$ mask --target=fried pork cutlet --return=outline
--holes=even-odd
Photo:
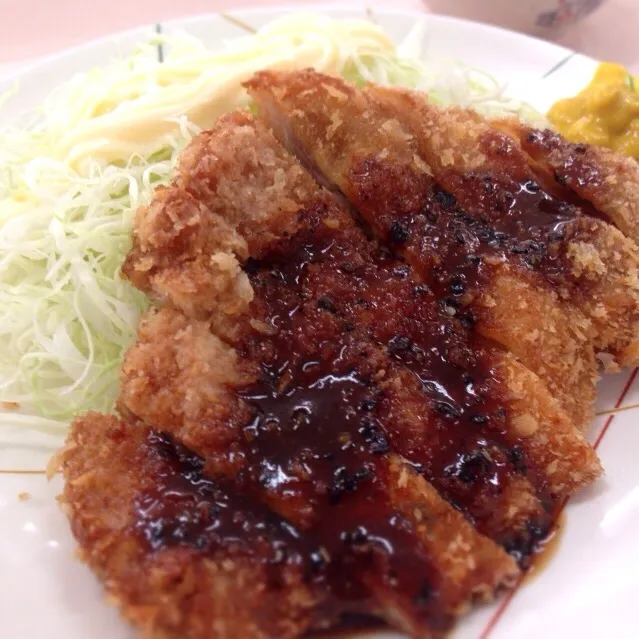
[[[118,418],[92,414],[75,420],[63,461],[66,484],[62,499],[84,555],[124,613],[148,637],[295,637],[336,624],[346,614],[370,615],[416,638],[441,637],[470,605],[511,584],[551,525],[554,506],[602,472],[595,453],[579,433],[593,397],[594,347],[605,340],[589,309],[573,298],[582,286],[564,232],[579,225],[579,241],[602,257],[607,246],[621,282],[624,263],[617,254],[618,240],[603,221],[586,216],[574,198],[564,205],[530,175],[529,160],[512,137],[496,133],[511,146],[485,153],[482,166],[472,166],[473,126],[460,136],[445,112],[429,114],[427,130],[397,107],[412,96],[369,87],[362,91],[327,76],[308,73],[259,75],[249,85],[260,105],[260,120],[244,112],[226,116],[184,150],[175,180],[137,213],[132,250],[123,268],[129,280],[166,306],[142,318],[138,339],[123,361]],[[433,160],[432,149],[462,157],[458,166]],[[263,120],[272,122],[280,140],[311,169],[310,174],[277,140]],[[507,189],[524,175],[526,187],[509,201]],[[342,190],[338,201],[317,182]],[[591,278],[594,291],[603,287],[601,273]],[[481,129],[484,120],[467,115]]]
[[[255,130],[243,112],[226,116],[229,128],[215,128],[217,155],[210,154],[206,139],[214,133],[204,132],[198,136],[198,144],[191,145],[181,154],[178,179],[181,190],[158,188],[152,203],[138,211],[134,233],[134,246],[122,269],[135,286],[161,300],[167,299],[190,315],[231,314],[246,307],[253,294],[239,262],[251,255],[259,255],[261,245],[272,237],[271,225],[282,232],[317,189],[315,183],[298,164],[284,161],[282,147],[264,148],[257,143]],[[283,184],[287,189],[290,199],[280,197]],[[239,217],[228,217],[228,211],[241,211]],[[215,200],[207,196],[209,192],[215,193]]]
[[[237,494],[223,482],[213,482],[202,474],[203,461],[178,444],[143,425],[124,422],[115,417],[91,413],[74,421],[62,462],[66,484],[61,501],[80,546],[82,556],[104,582],[110,599],[117,603],[125,617],[139,627],[144,637],[233,638],[297,637],[318,622],[315,612],[326,595],[307,581],[296,554],[306,554],[305,540],[300,540],[288,525],[256,500]],[[280,563],[273,561],[280,548],[285,556]]]
[[[297,637],[311,629],[327,627],[346,611],[378,615],[415,637],[440,635],[473,598],[489,598],[498,585],[511,583],[518,573],[514,560],[496,545],[480,535],[422,479],[395,456],[377,456],[366,490],[347,490],[344,500],[325,502],[333,517],[322,517],[313,529],[305,532],[277,513],[255,495],[223,477],[211,478],[204,473],[204,460],[167,437],[141,424],[126,423],[114,417],[90,414],[75,421],[63,460],[66,485],[62,500],[85,559],[104,581],[110,596],[148,637],[245,638]],[[386,499],[399,506],[399,510],[386,511]],[[353,452],[342,455],[342,461],[358,457]]]
[[[248,314],[235,313],[236,331],[216,335],[217,317],[207,322],[190,320],[169,307],[148,316],[141,326],[138,344],[128,352],[123,368],[121,404],[124,409],[178,439],[206,459],[208,474],[232,478],[301,530],[323,535],[321,522],[340,520],[339,539],[349,527],[349,512],[375,537],[384,537],[356,504],[368,494],[369,470],[387,477],[382,460],[396,452],[423,475],[426,494],[440,494],[465,514],[479,531],[494,538],[519,557],[525,556],[548,527],[553,500],[592,480],[599,470],[594,453],[556,406],[539,380],[513,359],[471,340],[468,328],[440,307],[430,292],[413,279],[411,267],[368,240],[352,218],[317,188],[314,208],[300,211],[273,242],[245,267],[255,295]],[[397,627],[421,636],[418,614],[406,603],[413,599],[387,588],[378,578],[366,577],[368,591],[377,601],[372,611]],[[230,142],[228,128],[236,126],[237,118],[224,120],[204,140],[194,141],[194,156],[219,156],[218,141]],[[409,502],[394,499],[393,484],[384,483],[387,493],[375,493],[375,518],[385,500],[415,526],[421,519]],[[215,192],[208,189],[206,172],[201,187],[192,170],[189,190],[206,193],[201,202],[215,200]],[[260,146],[278,145],[273,136],[258,121],[253,123]],[[262,371],[247,387],[243,373],[251,361],[260,362]],[[334,549],[335,538],[329,536],[322,546]],[[230,401],[231,396],[244,399],[241,407]],[[282,186],[281,197],[287,200],[293,196]],[[231,209],[225,217],[235,219],[240,212]],[[468,593],[473,576],[460,591]],[[215,167],[218,178],[223,178],[223,167]],[[210,210],[220,210],[219,203],[211,202]],[[438,625],[427,617],[431,632]]]
[[[249,274],[256,297],[251,315],[242,319],[234,315],[235,335],[223,328],[221,337],[246,354],[241,337],[253,332],[264,349],[273,316],[286,317],[292,313],[294,325],[284,341],[297,344],[292,350],[308,360],[313,358],[308,349],[323,333],[328,343],[339,344],[335,336],[342,334],[341,340],[366,339],[373,344],[369,360],[381,349],[378,367],[386,373],[384,384],[404,399],[393,404],[399,410],[417,403],[414,414],[392,414],[391,429],[418,424],[417,434],[426,442],[443,438],[449,427],[440,425],[442,413],[447,421],[461,411],[474,418],[468,428],[479,439],[489,436],[485,431],[504,430],[512,445],[521,446],[520,435],[524,433],[526,461],[541,469],[537,487],[559,497],[593,479],[599,468],[591,450],[554,403],[538,378],[506,353],[477,338],[463,320],[449,314],[447,307],[442,309],[430,290],[413,277],[410,266],[379,251],[365,236],[349,215],[328,201],[326,194],[316,187],[314,212],[296,215],[297,235],[289,222],[281,231],[280,243],[274,243],[269,260],[277,263],[266,271],[255,266]],[[143,371],[155,379],[159,368],[167,381],[157,385],[171,395],[171,380],[181,378],[165,360],[157,361],[164,337],[155,329],[142,328],[140,345],[129,353],[123,369],[123,403],[141,417],[155,423],[163,419],[171,429],[188,420],[199,433],[199,419],[178,419],[162,404],[150,414],[149,390]],[[193,143],[186,157],[217,156],[235,145],[228,129],[236,126],[237,118],[221,121],[216,129]],[[490,379],[496,389],[486,389],[486,394],[499,395],[508,411],[503,419],[482,421],[476,389],[453,389],[463,377],[476,383]],[[183,160],[181,167],[190,173],[190,191],[199,193],[201,202],[210,202],[210,210],[222,210],[215,192],[209,188],[208,170],[198,178],[197,166],[188,167]],[[264,126],[254,121],[255,137],[267,158],[272,156],[271,147],[280,147]],[[227,219],[238,219],[241,202],[229,199]],[[425,384],[419,380],[448,378],[447,390],[437,391],[437,383]],[[284,277],[281,264],[294,269],[304,266],[304,278],[298,272]],[[204,352],[205,347],[178,346],[174,352]],[[295,194],[281,185],[280,197],[289,202]],[[225,166],[221,164],[213,168],[217,179],[224,180]],[[473,352],[481,352],[485,365],[473,362]],[[156,226],[163,227],[161,210],[155,209]],[[398,381],[391,384],[391,371],[398,369]],[[398,439],[410,450],[406,432]],[[218,317],[211,322],[220,336]],[[500,509],[492,509],[494,517],[500,517]],[[450,460],[443,465],[449,469],[455,464]],[[169,204],[163,217],[172,215]],[[275,322],[284,334],[281,319]],[[402,369],[409,368],[413,375],[407,375]],[[264,303],[266,292],[272,301]],[[187,405],[182,401],[174,403],[180,407]],[[277,209],[277,200],[268,203]],[[179,178],[173,188],[181,188]]]
[[[639,166],[635,160],[623,156],[603,147],[571,143],[549,130],[541,131],[532,129],[516,119],[511,119],[492,123],[519,141],[522,148],[532,161],[532,165],[542,178],[554,183],[559,192],[565,195],[571,193],[578,198],[578,202],[590,204],[598,214],[612,223],[624,234],[639,244]]]
[[[622,363],[628,363],[637,326],[637,256],[633,248],[614,227],[582,215],[578,207],[556,200],[536,183],[526,157],[508,137],[489,127],[480,116],[460,109],[440,109],[427,104],[419,94],[374,86],[361,90],[340,80],[309,71],[295,74],[264,72],[251,81],[248,88],[282,140],[328,182],[338,187],[350,200],[371,229],[408,259],[441,297],[448,295],[472,310],[480,333],[504,346],[545,379],[557,399],[576,422],[584,426],[589,422],[595,372],[594,351],[612,351]]]

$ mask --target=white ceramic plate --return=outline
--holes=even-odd
[[[633,372],[628,371],[601,382],[597,417],[590,431],[608,475],[589,491],[568,502],[557,553],[542,572],[496,604],[476,610],[460,623],[454,635],[457,639],[537,639],[541,636],[585,639],[638,637],[635,606],[639,596],[639,439],[639,409],[618,410],[639,402],[639,385]],[[42,475],[0,474],[0,636],[7,639],[45,638],[50,639],[130,639],[135,635],[103,601],[101,588],[89,570],[74,558],[75,545],[65,519],[54,500],[61,487],[57,479],[48,485]],[[428,55],[460,59],[510,83],[509,91],[543,110],[560,97],[571,95],[587,83],[597,63],[561,47],[492,27],[432,15],[429,19],[430,30]],[[47,93],[75,73],[106,62],[147,38],[155,26],[108,38],[51,57],[0,84],[0,95],[19,79],[20,93],[1,111],[0,118],[4,122],[37,105]],[[221,16],[213,15],[160,25],[165,32],[181,28],[201,38],[213,48],[219,41],[245,34],[240,27]],[[380,23],[394,39],[405,35],[418,17],[413,13],[375,10],[372,14],[327,7],[325,12],[336,17],[368,16]],[[285,12],[276,8],[233,13],[243,22],[255,28]],[[18,494],[29,493],[31,498],[21,502]],[[384,633],[385,639],[398,636]]]

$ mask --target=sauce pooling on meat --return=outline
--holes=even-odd
[[[249,332],[240,351],[243,356],[261,362],[262,378],[239,393],[254,411],[254,417],[244,428],[239,452],[244,462],[234,485],[250,495],[261,494],[273,511],[254,498],[219,495],[223,485],[202,476],[201,461],[183,461],[176,477],[140,504],[145,534],[154,547],[182,542],[206,549],[216,544],[231,545],[244,536],[265,539],[265,557],[287,557],[303,564],[309,577],[327,583],[338,601],[362,601],[368,597],[374,579],[429,611],[439,584],[426,555],[419,551],[411,522],[388,499],[390,448],[404,457],[414,472],[422,473],[481,529],[492,515],[504,486],[514,476],[531,473],[515,442],[505,438],[507,411],[502,405],[490,358],[474,338],[471,321],[450,312],[450,305],[437,302],[428,286],[415,279],[408,265],[370,243],[346,213],[323,208],[302,215],[302,231],[275,247],[266,260],[246,266],[256,294],[255,311],[266,330]],[[502,541],[520,559],[528,555],[545,532],[550,519],[543,511],[524,533]],[[201,506],[208,517],[192,519],[192,496],[187,499],[184,516],[176,505],[170,513],[153,514],[158,504],[178,502],[195,491],[208,507]],[[412,414],[422,422],[410,429],[401,403],[413,401]],[[413,381],[398,387],[407,376]]]
[[[278,515],[252,497],[232,497],[232,492],[218,495],[224,484],[203,477],[201,460],[180,467],[177,477],[140,503],[145,535],[156,548],[182,542],[206,549],[256,535],[271,547],[263,557],[285,556],[303,564],[309,577],[327,583],[338,601],[364,601],[369,595],[372,579],[401,594],[433,615],[439,580],[415,538],[412,523],[390,503],[388,492],[391,448],[406,459],[412,471],[421,473],[481,528],[509,478],[529,471],[515,444],[504,439],[506,412],[501,405],[489,358],[472,340],[472,325],[449,314],[415,278],[406,263],[375,247],[345,213],[321,209],[303,215],[303,230],[273,249],[267,260],[246,266],[256,294],[255,311],[269,331],[248,333],[240,353],[262,363],[262,378],[239,393],[254,411],[254,418],[244,426],[240,450],[244,463],[233,484],[250,495],[261,494]],[[545,532],[548,521],[545,511],[524,535],[503,541],[520,558],[528,554]],[[422,423],[412,431],[400,423],[403,400],[412,401]],[[193,501],[215,503],[203,509],[213,517],[192,520]],[[175,495],[186,510],[155,513],[156,504],[175,503]],[[396,387],[408,375],[408,387]],[[188,532],[183,533],[183,519],[189,522]],[[223,518],[216,526],[215,513]]]
[[[153,549],[179,544],[191,546],[203,551],[215,551],[220,545],[229,550],[237,549],[263,555],[265,562],[276,563],[285,561],[300,562],[302,557],[310,553],[309,544],[289,522],[273,513],[269,508],[249,495],[241,494],[230,481],[218,478],[214,480],[205,475],[203,459],[164,434],[152,430],[145,441],[150,451],[162,460],[162,470],[156,474],[157,483],[154,489],[141,495],[137,503],[139,529]]]
[[[446,179],[471,207],[466,207],[453,194],[437,185],[431,177],[411,175],[403,180],[409,184],[407,195],[399,201],[386,191],[394,186],[388,171],[399,171],[375,160],[367,160],[355,166],[351,175],[359,197],[364,204],[359,207],[367,221],[378,228],[392,249],[420,261],[420,271],[439,299],[453,299],[453,306],[471,302],[484,287],[494,265],[506,261],[538,274],[552,282],[570,280],[569,267],[564,258],[565,240],[571,231],[571,223],[581,215],[577,207],[554,199],[533,180],[516,182],[509,178],[478,173],[460,174],[451,172]],[[389,203],[396,206],[388,212]],[[401,170],[396,179],[401,180]]]
[[[284,503],[302,511],[301,518],[318,540],[320,549],[315,558],[315,567],[325,571],[333,593],[341,600],[365,599],[366,588],[358,580],[368,572],[371,562],[379,567],[370,569],[369,579],[376,573],[392,587],[416,600],[435,589],[428,559],[416,547],[411,524],[390,504],[386,490],[389,480],[386,456],[389,451],[387,435],[371,409],[371,382],[333,360],[306,376],[302,370],[292,376],[288,387],[279,392],[271,379],[247,391],[245,397],[258,411],[255,419],[245,430],[250,471],[257,474],[255,480],[268,491],[276,493]],[[333,373],[323,374],[333,364]]]
[[[510,477],[523,473],[533,477],[536,470],[524,461],[517,443],[506,437],[508,415],[489,355],[475,337],[470,322],[464,317],[450,316],[450,307],[437,301],[427,287],[418,282],[407,264],[372,246],[345,213],[320,211],[306,215],[305,231],[285,242],[277,262],[254,271],[251,281],[262,302],[267,321],[277,327],[277,335],[267,340],[258,339],[252,355],[264,363],[265,376],[251,400],[265,420],[283,425],[281,409],[294,395],[298,412],[290,411],[287,420],[302,420],[306,428],[299,430],[299,446],[317,447],[318,441],[311,441],[317,422],[342,423],[346,439],[355,428],[373,438],[378,449],[386,449],[389,443],[482,529]],[[368,413],[358,425],[360,401],[358,392],[338,409],[315,402],[318,385],[330,385],[340,372],[351,385],[353,372],[366,379]],[[542,520],[526,540],[503,540],[517,555],[527,555],[546,529]],[[412,403],[408,413],[401,404]],[[267,451],[260,451],[257,458],[263,458]]]
[[[178,545],[190,546],[205,554],[215,555],[218,550],[224,557],[247,556],[270,567],[270,587],[276,587],[280,574],[278,567],[288,563],[301,566],[308,581],[328,590],[331,596],[326,605],[332,610],[368,611],[370,604],[368,591],[376,574],[381,580],[380,587],[395,590],[411,597],[411,604],[427,616],[432,626],[446,629],[452,622],[451,618],[437,610],[437,590],[439,585],[426,556],[416,547],[409,522],[387,505],[383,491],[378,489],[385,480],[382,470],[369,460],[361,463],[367,456],[363,450],[370,447],[364,436],[365,447],[341,447],[343,454],[333,457],[339,464],[330,480],[331,488],[328,498],[335,522],[320,526],[317,532],[300,530],[251,494],[239,491],[237,484],[225,479],[210,479],[204,472],[204,460],[166,435],[151,431],[145,442],[149,452],[163,460],[155,488],[142,493],[137,500],[137,528],[154,551]],[[365,498],[346,500],[343,496],[357,491],[356,483],[368,483]],[[324,433],[327,449],[337,450],[329,433]],[[317,469],[323,460],[309,457],[309,467]]]

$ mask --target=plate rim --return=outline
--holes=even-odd
[[[151,36],[158,26],[176,26],[183,29],[190,25],[229,15],[240,18],[255,15],[270,15],[274,18],[279,15],[296,13],[321,14],[326,12],[341,13],[345,17],[361,12],[362,19],[378,16],[391,17],[401,16],[427,19],[439,25],[449,25],[454,28],[470,28],[503,37],[514,38],[531,46],[542,47],[562,54],[566,57],[577,54],[589,61],[597,63],[596,59],[559,44],[513,30],[482,22],[414,9],[390,9],[386,7],[373,7],[367,4],[356,7],[347,7],[343,4],[326,2],[311,6],[299,3],[289,5],[275,4],[262,7],[256,6],[227,11],[208,12],[138,25],[129,29],[119,30],[52,52],[29,62],[5,75],[0,81],[0,95],[10,90],[17,81],[35,73],[50,65],[79,55],[83,52],[122,39],[130,39],[137,34]]]
[[[364,19],[371,17],[367,14],[367,8],[371,10],[373,18],[378,18],[381,24],[394,17],[418,18],[425,17],[434,30],[446,26],[456,29],[479,30],[499,38],[514,38],[526,47],[542,47],[549,51],[554,51],[557,56],[569,57],[578,53],[574,50],[539,38],[493,25],[415,9],[390,9],[386,7],[370,7],[366,5],[359,5],[351,7],[333,3],[322,3],[310,6],[301,4],[285,5],[275,4],[262,7],[252,7],[222,12],[209,12],[149,23],[122,30],[118,30],[50,53],[31,61],[3,77],[0,83],[0,94],[10,88],[16,82],[33,74],[41,72],[52,65],[64,65],[65,61],[81,56],[84,52],[107,45],[119,40],[128,41],[139,38],[141,42],[146,38],[151,38],[158,25],[186,30],[192,25],[210,22],[226,15],[231,15],[240,19],[248,19],[252,16],[268,17],[272,18],[301,11],[307,14],[333,14],[337,19],[341,13],[345,18],[358,16]],[[577,54],[595,65],[598,60],[582,54]],[[71,72],[65,75],[68,81],[75,73]]]

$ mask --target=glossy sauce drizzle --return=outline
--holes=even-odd
[[[155,488],[140,497],[137,504],[138,518],[137,526],[153,550],[180,544],[188,545],[204,552],[213,553],[221,548],[231,554],[236,550],[253,554],[268,563],[277,564],[285,562],[299,563],[313,551],[311,543],[289,522],[278,516],[257,499],[238,491],[233,482],[224,478],[211,479],[204,474],[204,460],[166,435],[151,431],[145,444],[150,453],[160,458],[162,470],[155,475],[157,482]]]
[[[273,251],[270,264],[254,269],[251,276],[267,322],[277,326],[277,336],[246,345],[246,356],[263,362],[264,378],[243,396],[258,410],[257,424],[250,425],[255,465],[269,470],[259,474],[273,485],[290,477],[290,468],[308,468],[296,458],[295,450],[319,451],[338,442],[359,445],[364,437],[374,454],[384,454],[391,448],[405,457],[452,502],[489,533],[498,516],[495,512],[497,500],[512,476],[530,472],[515,442],[504,439],[507,415],[486,354],[472,340],[472,328],[458,318],[452,318],[412,276],[409,266],[385,252],[372,248],[347,214],[332,213],[327,225],[324,212],[305,215],[305,231],[283,244],[280,257]],[[503,540],[517,555],[525,556],[544,533],[548,514],[542,509],[526,531],[511,531],[512,538]],[[329,463],[308,473],[326,489],[334,464],[328,451]],[[273,439],[272,447],[261,443],[260,427]],[[325,437],[328,427],[338,429],[333,439]],[[300,502],[313,502],[313,496],[305,495]],[[291,428],[295,435],[283,435]]]
[[[325,584],[338,602],[350,602],[346,609],[367,612],[370,600],[392,589],[406,605],[428,617],[430,626],[446,628],[451,619],[437,606],[441,576],[421,547],[411,523],[392,500],[389,489],[394,450],[481,527],[499,516],[497,505],[502,489],[512,478],[529,472],[515,443],[504,438],[507,415],[490,369],[490,359],[474,341],[473,322],[449,311],[403,262],[371,244],[347,214],[322,208],[301,215],[302,231],[276,245],[266,261],[246,265],[256,295],[255,314],[271,332],[246,331],[238,348],[240,355],[262,364],[262,378],[240,393],[255,414],[243,428],[239,448],[245,462],[238,478],[211,481],[202,474],[202,461],[179,448],[173,453],[159,440],[157,448],[173,460],[168,478],[139,502],[140,529],[154,549],[183,542],[208,552],[240,544],[263,549],[258,555],[266,562],[292,562],[303,566],[308,578]],[[543,508],[527,528],[502,541],[517,555],[526,556],[545,533],[549,515]]]
[[[362,216],[393,250],[417,261],[419,272],[442,303],[452,303],[453,308],[464,307],[470,319],[473,315],[473,302],[492,276],[496,265],[505,262],[530,274],[534,273],[553,283],[570,280],[570,267],[564,258],[564,241],[571,230],[571,223],[582,214],[578,207],[558,200],[548,193],[533,179],[515,180],[506,174],[496,174],[443,172],[439,179],[449,190],[442,189],[434,179],[374,160],[366,160],[354,166],[351,176]],[[403,193],[398,197],[397,184],[403,184]],[[451,191],[463,199],[460,203]]]

